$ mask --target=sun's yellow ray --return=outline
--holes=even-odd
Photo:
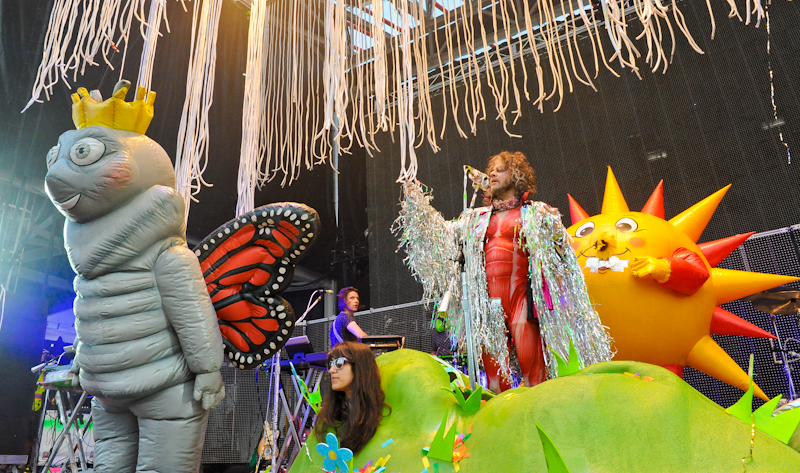
[[[720,202],[727,192],[731,185],[729,185],[711,195],[669,220],[671,224],[688,235],[694,242],[698,241],[704,230],[714,213]]]
[[[749,390],[750,380],[746,372],[709,336],[703,336],[694,346],[687,357],[686,362],[688,366],[703,372],[713,377],[745,391]],[[767,402],[769,399],[761,389],[756,384],[754,394]]]
[[[718,305],[742,298],[756,293],[762,291],[798,280],[800,278],[788,276],[732,270],[717,268],[712,268],[712,281],[715,289]]]
[[[603,203],[602,205],[601,214],[629,212],[629,208],[625,200],[621,190],[609,165],[607,176]]]

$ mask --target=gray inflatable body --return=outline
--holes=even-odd
[[[174,171],[168,155],[157,143],[139,133],[98,126],[65,132],[48,156],[47,193],[66,218],[65,243],[70,263],[75,272],[76,357],[73,367],[85,392],[95,396],[92,407],[95,425],[95,471],[99,473],[150,472],[198,472],[208,412],[225,395],[220,371],[223,355],[223,345],[216,318],[197,259],[185,243],[184,202],[175,189]]]

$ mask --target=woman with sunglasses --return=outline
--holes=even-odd
[[[391,412],[390,407],[384,402],[385,396],[381,386],[380,373],[373,353],[368,346],[355,342],[344,342],[334,347],[327,356],[330,378],[330,385],[325,396],[315,424],[315,430],[318,441],[322,442],[329,428],[335,431],[341,446],[346,447],[357,453],[369,442],[374,435],[383,415],[384,406]]]

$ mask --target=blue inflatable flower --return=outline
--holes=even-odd
[[[353,458],[353,452],[347,448],[339,448],[339,443],[337,437],[332,433],[328,433],[326,437],[327,443],[321,443],[317,444],[316,449],[324,458],[323,469],[328,472],[332,472],[336,469],[342,473],[349,473],[349,467],[347,463]]]

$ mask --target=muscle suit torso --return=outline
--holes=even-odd
[[[527,386],[535,385],[546,380],[546,371],[537,319],[528,322],[528,304],[526,293],[528,282],[528,257],[518,243],[518,227],[520,216],[520,207],[504,211],[492,213],[488,224],[484,246],[488,287],[490,298],[500,298],[506,317],[506,324],[514,344],[524,381]],[[485,354],[483,360],[489,382],[489,388],[496,392],[512,387],[505,381],[498,375],[498,362]]]

